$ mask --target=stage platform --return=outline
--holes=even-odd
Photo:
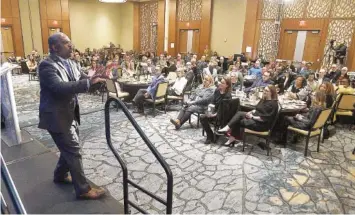
[[[53,171],[58,160],[58,156],[45,147],[33,137],[32,141],[19,145],[10,147],[3,141],[1,141],[1,151],[16,187],[23,203],[28,214],[91,214],[95,213],[104,214],[124,214],[123,205],[113,198],[109,192],[106,197],[100,200],[76,200],[74,190],[72,185],[60,185],[53,183]],[[11,213],[15,212],[11,204],[6,188],[2,182],[1,190],[9,207]],[[97,185],[91,183],[94,187]]]

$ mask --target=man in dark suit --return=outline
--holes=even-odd
[[[96,199],[101,197],[105,194],[105,190],[101,188],[91,188],[84,174],[83,169],[80,151],[78,126],[80,122],[79,104],[78,103],[77,94],[87,92],[91,85],[105,80],[97,77],[89,79],[85,74],[80,72],[74,62],[69,59],[72,52],[72,44],[69,38],[63,33],[57,33],[50,36],[48,40],[50,55],[40,63],[38,70],[40,79],[40,87],[39,128],[48,130],[60,152],[60,157],[54,172],[54,183],[60,183],[73,184],[76,192],[77,198],[88,199]]]

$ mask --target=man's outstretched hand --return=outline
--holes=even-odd
[[[90,79],[90,83],[91,85],[101,82],[105,82],[106,80],[106,79],[98,77],[93,77]]]

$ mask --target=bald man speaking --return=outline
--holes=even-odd
[[[48,130],[60,152],[60,157],[54,172],[54,182],[58,183],[73,184],[74,186],[77,198],[84,199],[97,199],[105,195],[105,190],[101,188],[91,188],[84,174],[80,150],[78,125],[80,124],[80,115],[77,94],[87,92],[91,85],[106,80],[96,77],[89,79],[85,74],[81,72],[69,58],[73,50],[72,44],[68,36],[62,33],[57,33],[50,36],[48,40],[50,55],[40,63],[38,70],[40,82],[40,89],[39,128]]]

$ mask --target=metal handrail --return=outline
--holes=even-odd
[[[137,189],[143,192],[166,206],[166,214],[171,214],[172,212],[173,181],[173,177],[172,172],[169,166],[161,155],[145,134],[141,128],[137,123],[125,105],[122,101],[115,98],[109,98],[105,104],[105,127],[107,144],[120,164],[123,172],[124,211],[125,215],[129,213],[129,205],[130,205],[142,213],[147,214],[147,212],[134,203],[128,200],[128,184],[132,185]],[[167,178],[167,197],[166,201],[162,199],[158,196],[145,189],[132,181],[128,179],[128,170],[126,165],[124,161],[120,156],[117,151],[113,146],[111,140],[110,120],[110,116],[109,107],[112,102],[115,102],[118,106],[118,108],[121,108],[123,112],[151,151],[154,155],[163,168],[166,174]]]
[[[2,154],[0,154],[1,156],[1,176],[4,182],[7,189],[12,202],[13,202],[14,207],[17,214],[27,214],[27,213],[21,200],[11,176],[8,170]],[[6,206],[6,204],[5,204],[1,206]],[[3,197],[1,197],[2,199],[3,201]]]

